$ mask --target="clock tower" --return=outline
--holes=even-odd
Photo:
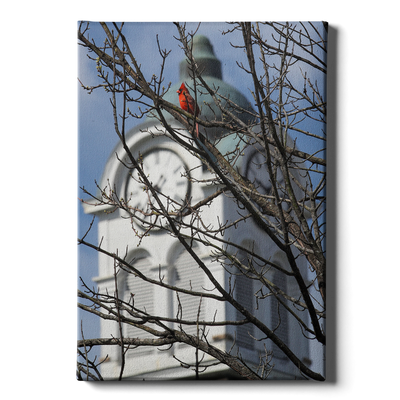
[[[157,214],[151,212],[152,196],[145,190],[137,171],[128,169],[121,161],[127,158],[120,142],[112,152],[105,166],[99,187],[115,192],[118,198],[123,198],[130,207],[143,210],[139,220],[132,221],[121,209],[114,212],[108,205],[84,204],[85,213],[97,214],[99,242],[106,250],[126,256],[130,263],[144,274],[157,280],[161,276],[172,285],[197,291],[214,290],[213,286],[177,239],[162,230],[151,230],[150,235],[144,235],[149,222],[161,223]],[[166,134],[163,126],[155,118],[148,118],[145,122],[126,134],[126,143],[135,158],[139,159],[149,180],[160,193],[165,207],[179,216],[179,205],[185,198],[195,204],[215,192],[219,187],[211,184],[213,177],[200,160],[182,148]],[[179,297],[162,287],[142,281],[133,275],[120,271],[118,278],[119,297],[127,301],[134,295],[135,307],[146,309],[148,314],[173,319],[180,312],[182,319],[212,321],[216,318],[222,321],[244,319],[238,311],[222,302],[209,298],[201,299],[182,293]],[[234,284],[236,298],[268,326],[275,326],[280,337],[294,349],[299,359],[310,359],[308,342],[297,323],[288,317],[273,297],[256,303],[254,293],[261,290],[256,283],[240,274],[230,274],[213,258],[212,247],[193,243],[196,253],[207,266],[221,285],[227,290]],[[255,371],[268,350],[274,352],[272,379],[300,379],[300,373],[270,341],[267,350],[264,343],[253,339],[261,336],[255,327],[247,325],[210,326],[206,340],[223,351],[238,354]],[[183,344],[175,344],[171,347],[161,348],[146,346],[128,350],[126,354],[124,376],[128,379],[176,379],[195,378],[192,368],[182,368],[182,364],[192,365],[195,361],[195,349]],[[203,77],[210,87],[219,87],[218,93],[245,110],[252,110],[248,100],[233,87],[222,81],[221,63],[214,54],[212,46],[206,37],[198,35],[194,38],[193,53]],[[262,233],[256,225],[248,221],[226,230],[225,236],[244,249],[252,250],[285,269],[284,257],[269,237]],[[261,168],[260,154],[255,147],[243,150],[243,157],[230,161],[240,172],[258,185],[261,193],[269,193],[267,171]],[[238,219],[238,205],[228,196],[217,196],[208,209],[203,209],[202,220],[210,227]],[[238,136],[215,128],[200,128],[200,132],[213,142],[222,154],[228,155],[241,144]],[[99,272],[95,280],[100,292],[115,293],[114,263],[111,258],[99,254]],[[102,356],[108,355],[108,360],[101,366],[104,379],[117,379],[120,371],[121,358],[119,346],[102,346]],[[196,96],[204,120],[222,120],[221,112],[210,95],[202,92]],[[208,367],[204,376],[211,378],[234,378],[233,372],[224,364],[217,364],[211,356],[203,353],[201,364]],[[178,105],[177,89],[183,81],[190,83],[188,65],[185,58],[180,64],[180,81],[165,94],[165,100]],[[118,323],[101,319],[100,338],[120,337]],[[294,293],[285,274],[270,271],[267,279]],[[149,334],[129,325],[123,333],[124,337],[145,338]],[[254,123],[246,112],[239,116],[246,124]],[[168,122],[174,129],[185,129],[172,118]],[[185,328],[185,332],[195,335],[197,327],[193,325]],[[246,263],[245,251],[239,251],[236,256]],[[303,268],[308,268],[304,259]]]

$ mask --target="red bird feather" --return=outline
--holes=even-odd
[[[177,92],[179,96],[180,107],[191,114],[196,117],[200,114],[200,110],[197,104],[193,98],[190,94],[184,83],[183,82],[181,86],[177,91]],[[199,131],[198,124],[196,121],[196,130],[197,138],[199,135]]]

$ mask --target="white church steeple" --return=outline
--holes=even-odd
[[[102,246],[109,251],[125,255],[127,260],[151,280],[162,279],[169,284],[180,288],[213,293],[214,286],[175,237],[162,230],[152,230],[148,236],[143,236],[148,222],[161,222],[148,203],[149,197],[134,170],[127,169],[126,155],[121,143],[112,151],[105,166],[99,187],[124,199],[130,207],[143,209],[142,222],[132,218],[122,210],[113,211],[113,207],[84,204],[85,213],[96,214],[98,221],[98,236]],[[147,175],[160,191],[166,194],[165,205],[172,208],[175,200],[190,199],[191,204],[195,204],[218,189],[218,185],[210,185],[211,173],[202,167],[201,161],[183,149],[166,134],[163,126],[157,120],[149,118],[126,134],[126,143],[134,157],[140,157]],[[194,297],[181,292],[178,296],[166,288],[145,282],[134,274],[121,271],[118,275],[118,295],[127,302],[134,301],[135,307],[146,309],[149,315],[163,316],[167,320],[179,315],[182,320],[217,321],[235,321],[243,319],[242,315],[229,304],[209,298]],[[233,290],[237,299],[267,325],[275,327],[280,336],[296,349],[300,358],[309,358],[308,340],[304,338],[301,329],[285,316],[283,307],[279,308],[274,298],[266,296],[259,282],[235,273],[227,263],[225,268],[215,260],[212,246],[193,242],[196,253],[226,290]],[[256,369],[266,351],[273,351],[275,355],[271,378],[286,378],[301,377],[294,365],[288,362],[278,348],[269,341],[266,349],[263,343],[253,339],[262,336],[256,327],[248,324],[227,326],[215,324],[207,327],[207,340],[222,351],[239,353],[248,365]],[[195,348],[182,344],[160,349],[152,346],[133,348],[126,353],[125,379],[180,379],[193,377],[193,370],[180,367],[182,362],[190,365],[195,362]],[[204,36],[194,37],[193,54],[208,86],[219,88],[218,92],[243,109],[250,110],[250,105],[245,96],[222,80],[221,63],[215,55],[210,41]],[[285,262],[280,250],[252,221],[232,226],[224,235],[243,249],[235,252],[244,265],[249,262],[245,250],[252,250],[286,270]],[[202,222],[210,227],[238,219],[238,206],[229,196],[221,195],[214,199],[210,207],[202,211]],[[257,151],[246,150],[235,166],[252,181],[257,180],[269,191],[265,170],[253,166]],[[101,292],[113,293],[115,289],[114,263],[112,258],[99,254],[99,272],[96,281]],[[102,351],[110,360],[101,366],[104,379],[117,379],[120,369],[120,349],[116,346],[103,346]],[[223,153],[238,145],[239,136],[212,127],[208,130],[203,132]],[[226,118],[215,104],[211,96],[203,90],[196,99],[202,110],[201,117],[207,120]],[[222,363],[212,367],[216,360],[208,354],[203,354],[202,365],[207,366],[208,377],[234,376],[233,372]],[[264,269],[265,278],[283,288],[295,284],[285,274]],[[101,337],[119,337],[119,327],[115,321],[101,320]],[[123,332],[124,337],[146,338],[147,332],[129,325]],[[177,89],[181,81],[171,87],[164,99],[178,105]],[[180,63],[180,78],[191,83],[186,60]],[[248,115],[242,112],[238,116],[247,124],[256,124]],[[184,328],[190,334],[198,334],[198,326],[192,325]],[[173,128],[184,129],[170,116],[167,120]],[[170,322],[170,326],[180,329],[179,324]],[[303,268],[308,267],[304,259]]]

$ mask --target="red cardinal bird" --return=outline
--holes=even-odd
[[[183,82],[181,86],[177,92],[179,95],[179,99],[180,105],[182,109],[188,112],[196,117],[200,114],[200,110],[197,104],[193,98],[189,93],[189,92],[184,83]],[[199,135],[199,129],[197,121],[196,123],[196,130],[197,138]]]

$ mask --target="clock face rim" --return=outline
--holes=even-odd
[[[165,151],[169,152],[173,154],[178,158],[182,168],[184,169],[186,176],[180,178],[185,180],[186,186],[184,199],[190,199],[192,189],[191,180],[191,173],[189,167],[187,163],[179,153],[179,152],[169,146],[157,145],[155,146],[144,146],[139,150],[137,152],[143,160],[143,164],[145,159],[145,158],[151,154],[156,153],[161,151]],[[132,174],[135,172],[136,168],[131,168],[126,175],[125,179],[123,192],[127,200],[129,205],[133,207],[137,207],[137,204],[131,204],[132,196],[132,189],[129,189],[133,179]],[[134,220],[135,224],[143,230],[145,230],[149,228],[152,222],[149,220],[152,216],[144,216],[144,214],[141,218],[146,221],[149,221],[143,223],[135,219]],[[155,231],[161,230],[160,227],[152,226],[151,229]],[[185,203],[181,208],[176,210],[177,213],[185,207]],[[142,186],[145,184],[134,181],[138,185]],[[153,222],[160,223],[161,220],[157,222],[157,216]],[[173,219],[177,219],[178,215],[173,217]],[[146,170],[143,171],[146,173]],[[161,191],[162,194],[162,188]]]

